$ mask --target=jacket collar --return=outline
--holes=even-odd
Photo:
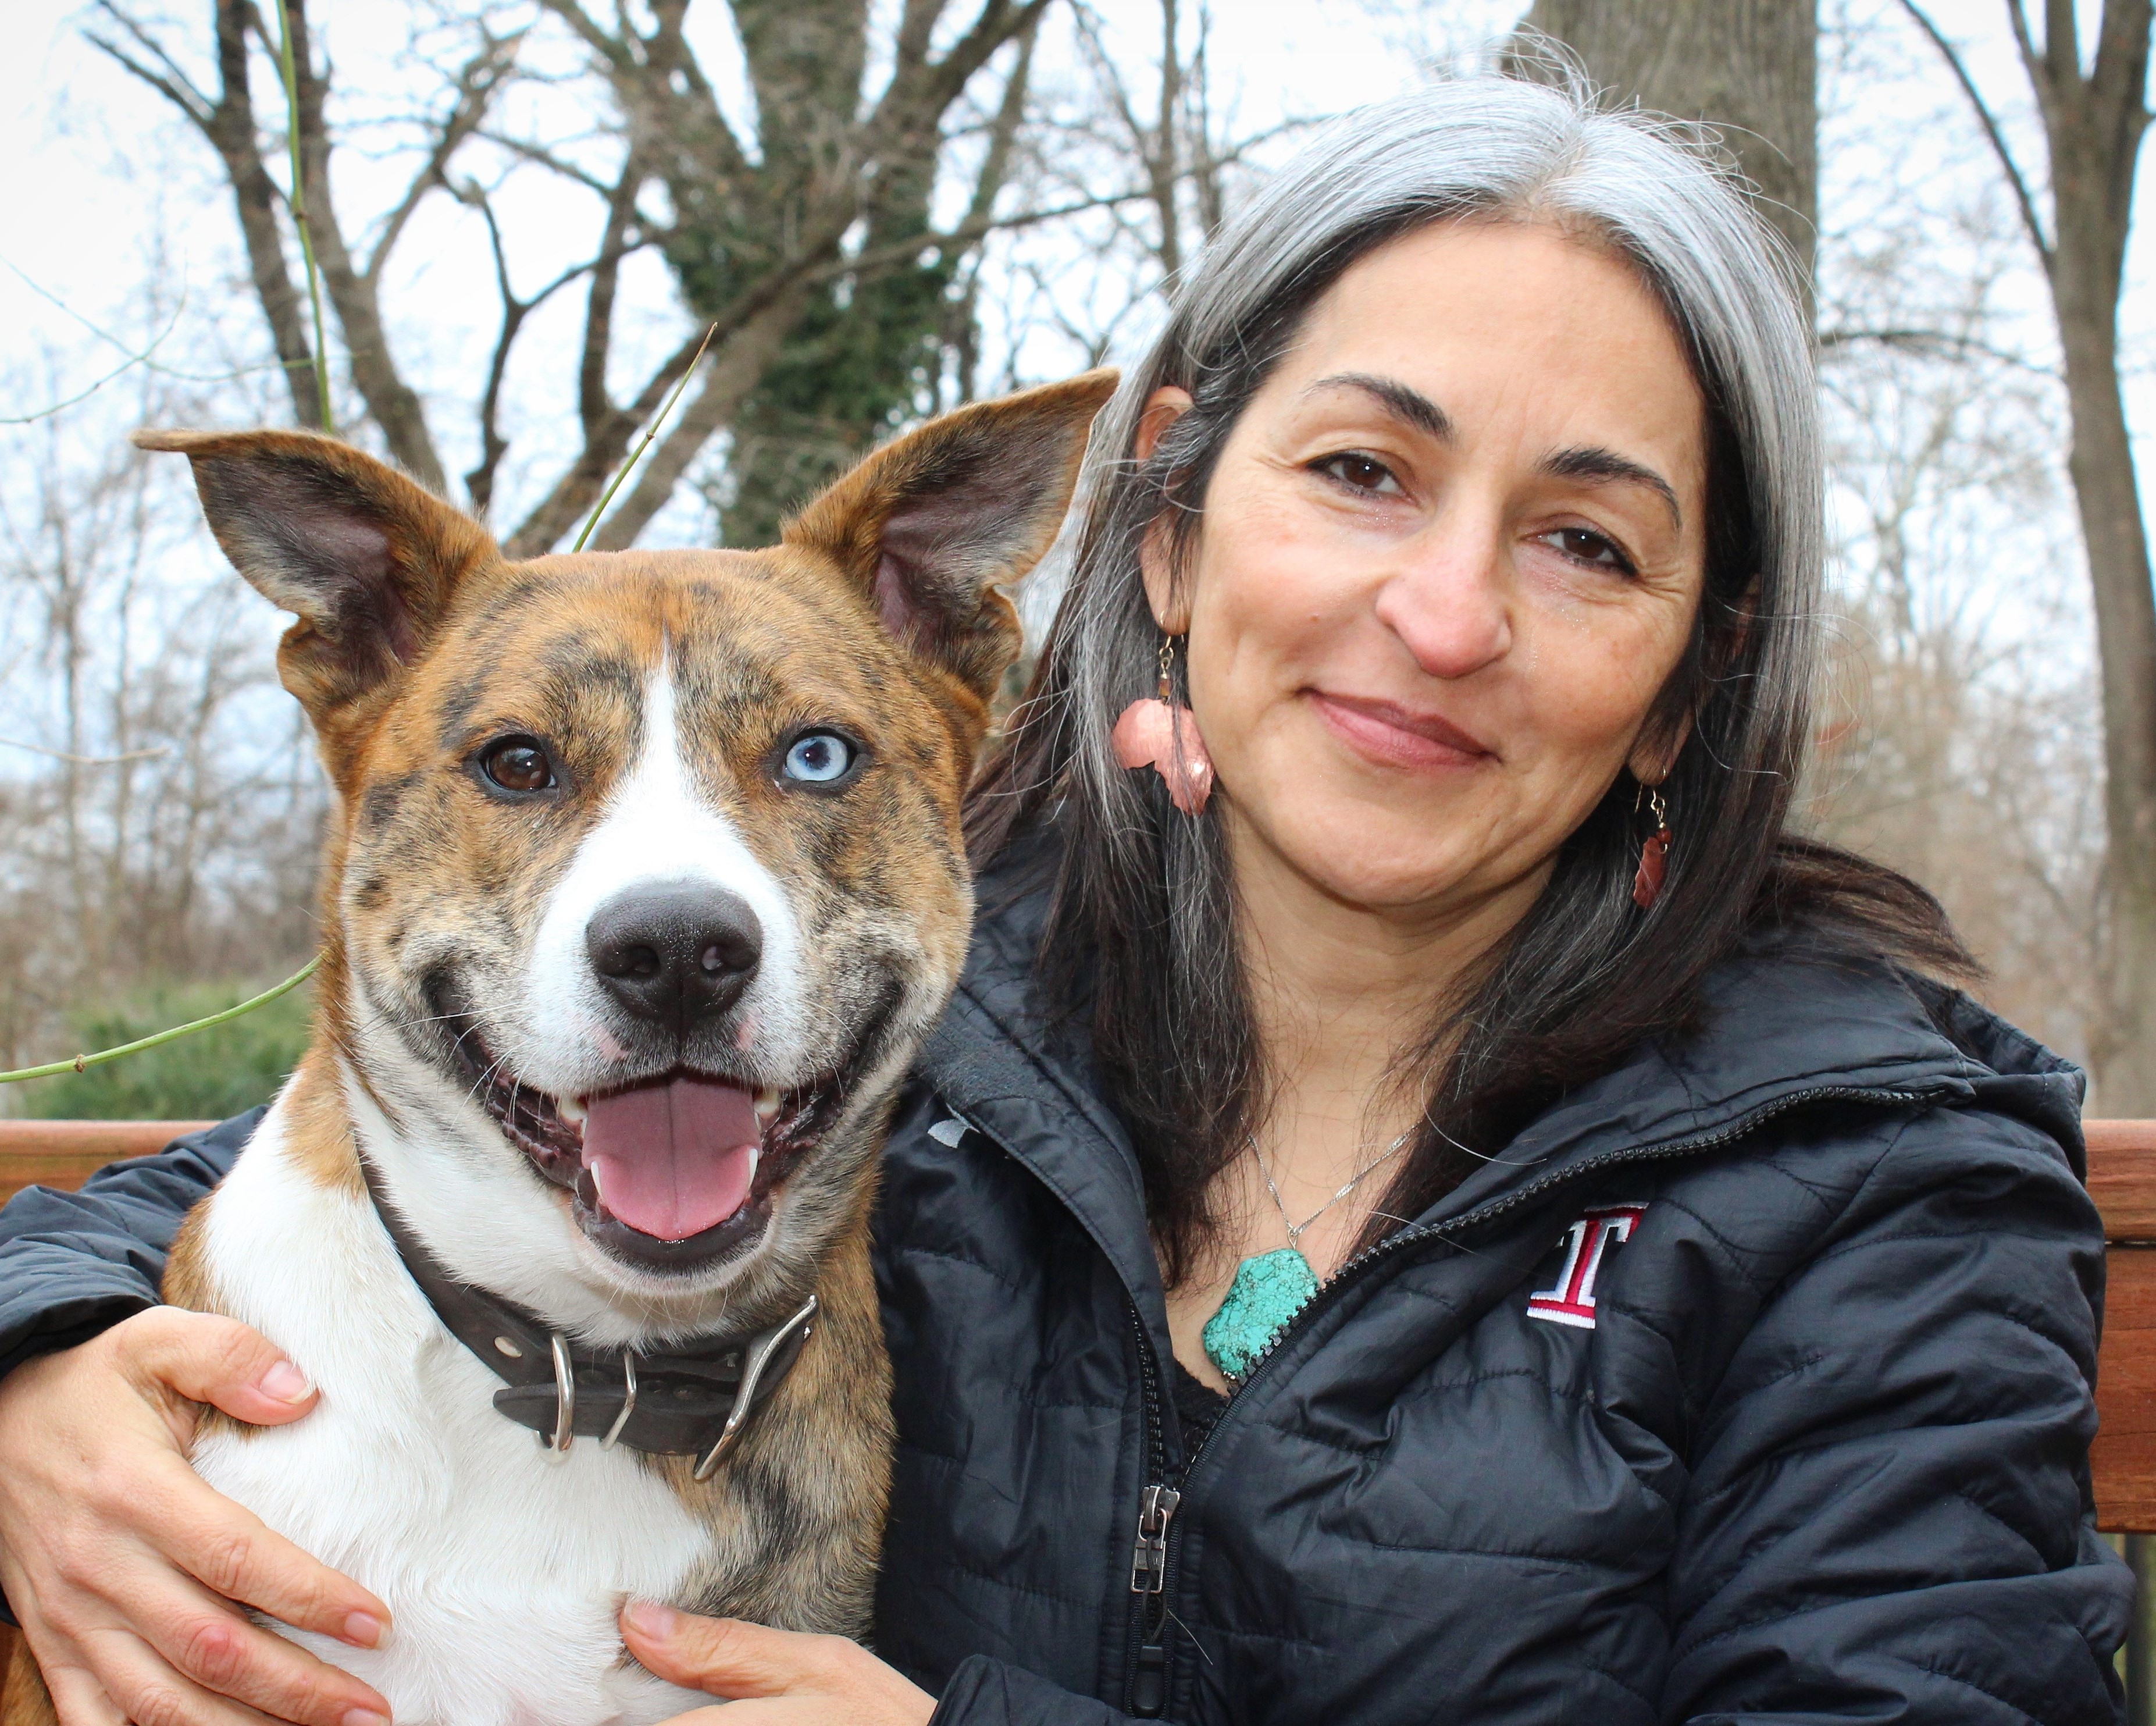
[[[2077,1174],[2085,1172],[2078,1114],[2084,1082],[2079,1071],[1958,993],[1896,969],[1785,938],[1759,941],[1723,963],[1711,977],[1700,1025],[1686,1036],[1645,1040],[1628,1060],[1560,1100],[1416,1222],[1420,1228],[1444,1225],[1615,1152],[1645,1154],[1738,1135],[1778,1111],[1825,1099],[1979,1105],[2018,1117],[2060,1141]],[[952,1005],[922,1052],[922,1076],[957,1113],[993,1138],[1057,1194],[1108,1256],[1149,1321],[1163,1323],[1164,1309],[1136,1156],[1127,1133],[1101,1099],[1081,1031],[1045,1016],[1031,973],[1051,890],[1041,884],[1042,853],[1032,847],[1013,865],[983,877],[983,916]]]

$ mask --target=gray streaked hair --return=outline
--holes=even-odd
[[[976,790],[969,818],[982,859],[1045,816],[1060,830],[1059,887],[1043,958],[1050,992],[1091,1008],[1096,1056],[1138,1145],[1173,1276],[1209,1220],[1202,1188],[1250,1130],[1265,1084],[1238,958],[1232,881],[1217,821],[1174,813],[1154,774],[1126,773],[1112,758],[1109,732],[1126,704],[1153,691],[1160,636],[1144,593],[1138,553],[1147,532],[1166,527],[1178,581],[1203,523],[1205,487],[1235,419],[1291,345],[1308,310],[1354,262],[1397,236],[1436,222],[1546,222],[1626,258],[1658,297],[1686,349],[1708,409],[1707,585],[1687,652],[1656,707],[1653,724],[1693,723],[1666,787],[1676,830],[1668,890],[1648,913],[1630,903],[1635,787],[1614,784],[1563,849],[1548,889],[1505,949],[1400,1070],[1429,1099],[1425,1138],[1380,1210],[1409,1215],[1458,1177],[1461,1143],[1488,1153],[1540,1097],[1693,1012],[1703,973],[1774,907],[1866,904],[1937,963],[1961,963],[1934,906],[1897,877],[1784,832],[1807,737],[1822,577],[1822,478],[1810,335],[1792,259],[1736,184],[1683,128],[1632,112],[1600,110],[1577,75],[1553,85],[1486,74],[1440,83],[1358,110],[1331,126],[1236,212],[1174,295],[1169,318],[1096,424],[1070,539],[1069,582],[1029,693]],[[1194,403],[1142,462],[1134,454],[1144,403],[1164,385],[1188,390]]]

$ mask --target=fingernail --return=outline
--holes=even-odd
[[[389,1718],[379,1713],[365,1708],[350,1709],[341,1716],[341,1726],[390,1726]]]
[[[257,1384],[261,1391],[274,1400],[289,1403],[300,1401],[310,1393],[311,1388],[305,1377],[294,1364],[288,1360],[280,1360],[263,1374]],[[353,1726],[348,1720],[346,1726]]]
[[[638,1601],[629,1607],[627,1615],[635,1628],[648,1636],[658,1640],[668,1639],[674,1634],[680,1616],[673,1609],[658,1602]]]
[[[380,1621],[372,1614],[363,1611],[356,1611],[346,1616],[341,1633],[343,1640],[355,1646],[371,1648],[376,1646],[381,1640],[382,1627]],[[353,1726],[348,1720],[346,1726]]]

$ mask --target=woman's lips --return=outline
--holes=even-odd
[[[1495,758],[1495,753],[1474,737],[1435,714],[1415,711],[1387,701],[1347,696],[1311,689],[1305,693],[1329,727],[1356,752],[1380,764],[1424,768],[1462,767]]]

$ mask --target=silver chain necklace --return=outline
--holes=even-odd
[[[1367,1178],[1404,1148],[1414,1134],[1412,1127],[1396,1139],[1389,1148],[1338,1189],[1321,1206],[1298,1225],[1291,1219],[1281,1193],[1253,1135],[1248,1141],[1265,1184],[1282,1221],[1290,1247],[1300,1253],[1300,1241],[1304,1232],[1338,1202],[1353,1192]]]

